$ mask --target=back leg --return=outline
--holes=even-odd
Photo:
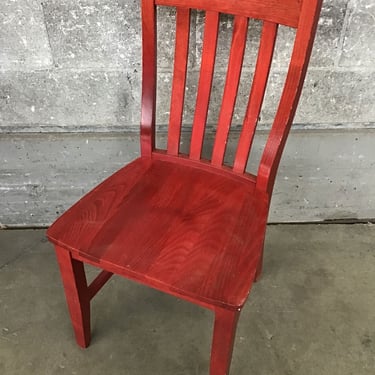
[[[256,270],[255,279],[254,277],[254,282],[257,282],[259,279],[262,273],[263,267],[263,263],[264,245],[264,240],[261,249],[261,253],[258,262]]]

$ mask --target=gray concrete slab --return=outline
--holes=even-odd
[[[138,86],[137,75],[132,76],[124,72],[77,71],[73,72],[64,70],[44,71],[0,73],[0,132],[8,130],[12,132],[12,127],[16,126],[21,132],[33,129],[34,124],[42,130],[46,126],[53,131],[63,131],[71,126],[78,127],[77,116],[89,127],[93,126],[98,131],[104,131],[108,130],[107,126],[114,126],[124,124],[133,124],[139,122],[140,90],[132,90]],[[20,125],[27,123],[27,127]]]
[[[36,0],[2,0],[0,6],[0,71],[35,70],[52,68],[53,63],[53,58],[46,30],[41,2]],[[3,95],[0,94],[1,100]]]
[[[117,164],[132,159],[140,120],[141,90],[141,29],[140,0],[1,0],[0,8],[0,225],[45,225],[86,191]],[[374,218],[373,134],[375,126],[375,108],[373,99],[375,91],[375,37],[375,0],[324,0],[309,70],[293,127],[305,131],[303,138],[309,140],[298,147],[293,138],[289,141],[297,155],[301,148],[314,151],[303,166],[297,158],[280,173],[288,182],[277,187],[270,219],[274,221],[319,221],[335,219],[361,219]],[[174,56],[175,10],[168,7],[158,7],[158,48],[157,123],[166,129],[169,118],[170,96]],[[296,31],[280,25],[268,88],[259,121],[259,128],[268,128],[272,122],[279,100]],[[204,11],[193,11],[191,19],[188,78],[183,119],[184,126],[190,127],[194,114],[205,19]],[[214,129],[219,113],[233,28],[233,16],[221,15],[218,48],[207,126]],[[251,20],[242,77],[233,118],[233,130],[242,123],[247,104],[261,28],[259,20]],[[77,153],[88,140],[86,133],[91,133],[102,159],[97,163],[92,163],[93,147],[77,157]],[[368,141],[359,143],[353,133],[364,129],[370,131],[362,135]],[[65,166],[72,159],[71,168],[60,168],[61,162]],[[331,130],[338,131],[340,135],[332,137]],[[114,139],[112,132],[120,134],[118,139]],[[124,158],[118,157],[119,146]],[[50,149],[58,143],[57,152]],[[283,159],[292,160],[287,154]],[[50,142],[55,137],[60,140]]]
[[[41,3],[35,0],[4,1],[0,8],[0,129],[0,133],[14,133],[46,131],[70,132],[72,128],[84,128],[99,132],[122,126],[131,129],[139,125],[141,54],[140,6],[138,1],[46,0]],[[321,15],[310,67],[296,119],[297,123],[315,128],[320,123],[329,123],[333,126],[343,123],[356,128],[374,122],[375,108],[371,100],[374,92],[374,39],[371,34],[374,29],[374,6],[372,0],[325,0]],[[170,77],[172,73],[174,36],[174,11],[161,6],[160,15],[158,66],[160,74],[158,92],[161,102],[161,123],[166,123],[168,119]],[[295,32],[285,27],[280,27],[272,72],[260,123],[271,123],[283,83]],[[198,66],[201,56],[205,17],[203,12],[193,12],[191,27],[190,66],[192,70],[188,80],[189,92],[186,98],[185,121],[189,122],[193,113]],[[214,89],[210,109],[210,113],[218,113],[232,35],[232,17],[224,16],[221,21],[218,54],[215,70]],[[240,89],[234,124],[240,123],[243,117],[254,65],[260,30],[260,23],[254,20],[249,28],[248,37],[249,44],[244,64],[243,85]],[[209,125],[215,124],[209,115]]]
[[[43,2],[44,15],[54,60],[57,65],[64,68],[97,69],[105,68],[110,69],[133,66],[137,68],[140,64],[140,56],[139,51],[141,47],[140,23],[140,2],[135,0],[127,1],[122,0],[114,2],[109,0],[94,1],[90,0],[48,0]]]
[[[44,230],[1,230],[0,235],[0,373],[4,375],[41,374],[136,374],[193,374],[208,374],[208,360],[213,319],[211,312],[129,281],[116,277],[112,278],[92,303],[93,340],[89,348],[83,351],[75,344],[52,247],[45,239]],[[285,375],[350,375],[373,375],[375,367],[375,275],[373,271],[375,267],[375,225],[283,225],[268,227],[264,272],[260,282],[254,286],[249,300],[240,318],[231,371],[232,375]],[[88,272],[91,278],[95,271],[89,268]]]
[[[375,3],[371,0],[354,0],[348,2],[347,17],[347,23],[345,29],[345,34],[343,40],[343,45],[341,57],[339,61],[339,66],[346,67],[350,66],[363,67],[371,67],[373,70],[375,55],[375,41],[373,37],[373,34],[375,30],[375,25],[374,21],[375,17]]]
[[[139,137],[136,132],[101,134],[94,133],[76,134],[27,134],[19,135],[11,134],[0,137],[0,226],[22,227],[29,226],[46,226],[55,220],[57,216],[104,179],[139,155]],[[273,223],[344,220],[367,220],[375,217],[375,176],[373,172],[375,165],[374,130],[348,131],[333,130],[329,132],[323,131],[292,131],[288,140],[277,178],[270,211],[269,221]],[[249,159],[248,172],[257,173],[258,165],[268,133],[258,132],[255,137],[253,148]],[[225,162],[231,165],[235,154],[239,133],[232,131],[227,147]],[[189,132],[183,132],[181,149],[183,153],[189,151]],[[204,157],[209,158],[212,150],[213,140],[211,135],[205,144]],[[162,132],[157,139],[158,146],[166,147],[166,135]]]

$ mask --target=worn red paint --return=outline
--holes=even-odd
[[[321,4],[320,0],[249,1],[241,0],[157,0],[155,4],[177,6],[177,31],[175,61],[167,150],[155,149],[156,67],[156,25],[154,0],[142,0],[143,51],[143,69],[141,135],[141,157],[120,170],[90,192],[58,219],[48,230],[48,237],[55,245],[69,309],[78,344],[84,348],[90,343],[90,301],[110,277],[115,273],[213,310],[215,318],[210,371],[211,375],[228,374],[238,317],[249,293],[252,284],[260,274],[267,217],[274,181],[281,155],[298,102],[311,50]],[[290,66],[280,104],[260,164],[257,176],[247,174],[245,170],[267,83],[277,32],[277,22],[298,28]],[[233,168],[222,165],[241,72],[249,16],[264,18],[264,22],[256,69],[247,110],[234,162]],[[202,160],[201,155],[215,60],[219,16],[218,12],[228,12],[235,15],[232,43],[222,105],[211,160]],[[206,10],[201,76],[198,85],[197,102],[189,154],[181,155],[179,147],[189,44],[190,6]],[[89,263],[104,270],[88,287],[82,263]]]

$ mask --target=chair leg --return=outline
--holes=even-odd
[[[262,273],[263,265],[263,249],[262,249],[258,262],[255,275],[254,282],[257,282],[259,279]]]
[[[257,282],[259,279],[262,273],[263,266],[263,262],[264,246],[264,240],[261,249],[261,253],[258,262],[257,266],[256,271],[254,282]]]
[[[83,263],[72,258],[71,253],[63,248],[56,246],[56,254],[59,265],[67,302],[76,339],[78,345],[84,348],[88,347],[91,338],[90,319],[90,301],[85,272]]]
[[[237,324],[240,312],[236,310],[236,311],[221,309],[215,309],[215,319],[211,352],[210,369],[210,375],[228,375],[231,362],[233,348]]]

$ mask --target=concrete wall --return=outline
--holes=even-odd
[[[0,12],[0,225],[47,225],[81,195],[114,170],[133,159],[139,152],[137,140],[140,103],[140,23],[139,0],[1,0]],[[310,67],[295,123],[281,166],[270,217],[270,221],[316,221],[349,218],[375,218],[374,162],[375,92],[375,4],[373,0],[325,0]],[[276,53],[268,95],[261,117],[260,130],[255,149],[255,158],[259,157],[283,80],[292,32],[282,27],[280,33],[280,48]],[[160,103],[165,103],[170,82],[173,11],[164,8],[160,13],[163,44],[159,58]],[[191,89],[188,93],[184,121],[188,127],[192,112],[197,75],[197,64],[200,60],[203,13],[193,13],[191,38],[192,50],[189,63],[192,71],[188,78]],[[219,57],[215,77],[215,92],[210,110],[209,123],[214,125],[225,71],[226,53],[232,27],[231,18],[223,18],[221,24],[222,36],[219,43]],[[245,104],[244,97],[249,88],[245,84],[240,87],[240,95],[234,118],[234,126],[241,121]],[[255,56],[249,52],[244,67],[244,77],[251,77]],[[249,32],[249,45],[255,47],[260,25],[253,23]],[[158,120],[161,125],[167,123],[168,105],[162,104]],[[164,135],[161,127],[159,142],[163,143]]]

